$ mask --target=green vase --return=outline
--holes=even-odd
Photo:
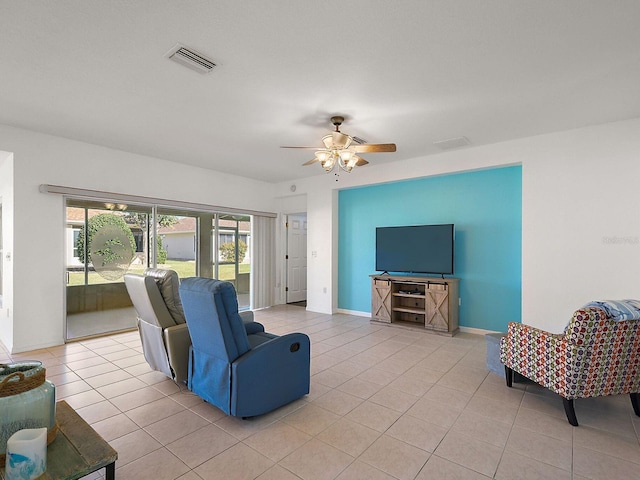
[[[45,378],[45,369],[40,361],[25,361],[11,364],[0,364],[0,466],[4,464],[7,441],[14,433],[20,430],[46,427],[48,429],[50,441],[55,437],[55,386]]]

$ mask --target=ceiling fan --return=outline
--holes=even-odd
[[[368,144],[357,137],[353,137],[340,132],[339,128],[344,121],[344,117],[340,116],[332,116],[331,121],[335,127],[335,131],[323,137],[322,141],[324,148],[301,146],[302,147],[290,146],[284,146],[280,148],[288,148],[309,149],[316,150],[315,154],[315,158],[303,164],[305,166],[319,162],[326,172],[331,172],[336,165],[349,174],[355,166],[363,166],[370,163],[356,154],[363,153],[396,152],[396,145],[392,143],[386,144]]]

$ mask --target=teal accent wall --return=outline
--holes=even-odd
[[[381,226],[393,226],[455,223],[455,248],[454,277],[460,278],[460,299],[459,322],[461,326],[497,331],[506,331],[508,322],[521,320],[521,254],[522,232],[522,166],[513,166],[486,170],[447,175],[344,190],[339,192],[339,209],[338,308],[366,312],[371,312],[371,287],[369,275],[375,274],[375,228]]]

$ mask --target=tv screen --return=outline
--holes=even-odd
[[[436,225],[403,226],[393,227],[376,227],[376,270],[386,272],[421,273],[437,274],[442,275],[454,273],[454,224],[449,224]]]

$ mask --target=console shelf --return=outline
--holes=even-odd
[[[458,330],[459,279],[452,278],[419,277],[384,275],[371,275],[372,285],[372,302],[371,319],[378,322],[417,325],[431,332],[447,335],[455,335]]]

